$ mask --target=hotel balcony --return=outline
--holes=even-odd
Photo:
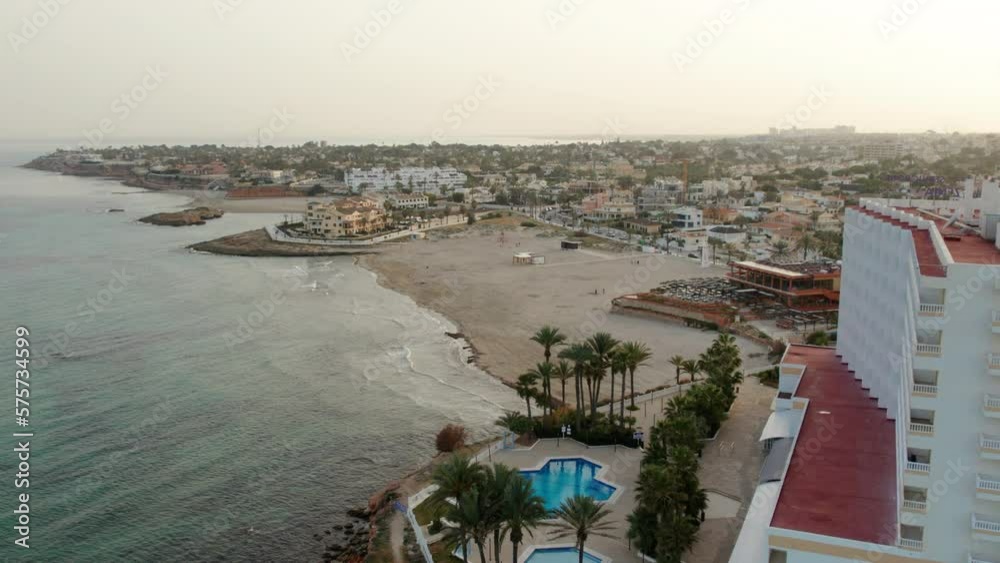
[[[902,501],[902,510],[909,512],[923,514],[927,512],[927,490],[913,487],[904,487],[904,497]]]
[[[972,514],[972,532],[975,539],[997,542],[1000,542],[1000,518],[978,514]]]
[[[940,357],[942,353],[942,348],[940,344],[918,343],[915,346],[916,355],[923,357]]]
[[[1000,437],[983,434],[980,434],[980,445],[979,450],[981,459],[996,460],[1000,460]]]
[[[924,531],[923,527],[908,525],[900,525],[900,536],[898,542],[898,546],[904,549],[915,551],[923,551],[924,547]]]
[[[938,388],[938,371],[934,370],[914,369],[912,373],[913,382],[912,395],[915,397],[933,398],[937,396]]]
[[[983,411],[984,415],[991,418],[1000,418],[1000,396],[997,396],[988,394],[984,396]]]
[[[919,475],[928,475],[930,472],[931,454],[930,450],[914,448],[907,448],[907,457],[906,472]]]
[[[922,316],[943,316],[945,304],[931,303],[920,303],[919,310],[919,314]]]
[[[996,376],[1000,376],[1000,354],[992,353],[988,355],[988,371],[990,375]]]
[[[1000,501],[1000,478],[982,474],[977,474],[976,481],[976,497],[983,500]]]
[[[934,436],[934,411],[922,409],[911,409],[910,414],[909,432],[913,435],[924,436]]]

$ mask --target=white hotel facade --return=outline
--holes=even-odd
[[[996,236],[1000,215],[1000,186],[996,180],[969,180],[963,199],[951,201],[901,201],[863,200],[861,206],[846,211],[837,349],[791,346],[783,359],[775,410],[760,439],[770,449],[757,491],[730,563],[828,563],[852,561],[891,562],[1000,563],[1000,243]]]
[[[383,168],[360,169],[356,168],[345,170],[345,182],[354,193],[361,193],[373,191],[411,190],[415,193],[423,193],[430,192],[440,196],[442,188],[447,192],[461,187],[467,182],[467,176],[454,168],[449,167],[443,168],[434,167],[430,168],[403,167],[396,170],[390,170]]]

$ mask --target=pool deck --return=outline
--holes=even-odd
[[[549,459],[568,458],[582,458],[602,466],[598,474],[599,479],[617,488],[616,492],[605,504],[612,510],[610,521],[615,525],[611,532],[614,538],[592,537],[587,541],[587,551],[602,557],[605,562],[638,562],[642,561],[637,551],[630,551],[627,535],[628,524],[626,518],[634,509],[635,484],[637,480],[642,456],[641,451],[620,446],[589,447],[573,440],[546,439],[537,441],[532,447],[498,451],[492,455],[492,460],[520,470],[536,470]],[[552,539],[555,530],[543,526],[537,529],[532,537],[527,537],[519,550],[519,561],[524,561],[524,556],[530,549],[571,544],[573,539]],[[512,561],[511,545],[508,540],[501,549],[501,561]],[[478,561],[478,552],[469,561]]]

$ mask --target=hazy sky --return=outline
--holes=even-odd
[[[862,131],[1000,131],[1000,51],[996,47],[1000,2],[993,0],[62,0],[3,0],[0,104],[4,117],[0,135],[6,139],[96,138],[103,119],[105,144],[138,138],[230,141],[253,136],[258,128],[270,129],[276,140],[397,137],[453,139],[499,135],[745,134],[793,124],[783,117],[799,111],[794,123],[809,128],[853,123]]]

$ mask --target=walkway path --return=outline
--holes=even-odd
[[[685,559],[689,563],[727,563],[756,488],[762,461],[762,452],[758,439],[771,412],[770,406],[777,390],[760,384],[756,378],[748,377],[741,386],[741,391],[727,421],[723,425],[717,439],[704,450],[699,477],[703,488],[739,499],[743,503],[736,518],[707,519],[701,526],[699,540],[690,556]]]

